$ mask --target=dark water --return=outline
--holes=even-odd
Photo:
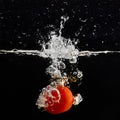
[[[115,54],[113,55],[101,55],[96,57],[84,58],[80,58],[78,66],[83,72],[84,75],[82,83],[80,87],[75,86],[75,87],[70,88],[75,92],[80,92],[85,100],[77,106],[73,106],[73,108],[69,111],[63,114],[59,115],[53,115],[49,114],[46,112],[40,112],[35,105],[36,100],[39,94],[39,90],[43,88],[45,86],[49,84],[49,78],[45,73],[45,69],[47,65],[48,60],[46,59],[39,58],[35,57],[27,57],[29,56],[20,57],[13,55],[4,56],[0,56],[0,71],[1,81],[0,85],[1,97],[2,102],[1,103],[3,107],[1,107],[1,108],[5,115],[9,114],[10,112],[10,118],[15,118],[20,116],[20,118],[24,118],[41,119],[49,119],[58,120],[62,119],[71,118],[73,119],[77,117],[83,119],[87,119],[87,116],[92,119],[95,118],[97,119],[96,115],[103,119],[117,119],[119,112],[118,108],[120,104],[119,101],[119,82],[120,78],[119,74],[120,68],[120,56],[119,54]]]
[[[82,83],[80,87],[72,87],[73,91],[80,92],[84,99],[84,101],[77,106],[73,106],[71,110],[63,114],[59,115],[52,115],[45,112],[40,112],[35,105],[36,100],[39,94],[39,90],[45,86],[49,84],[49,76],[45,75],[45,70],[49,65],[49,59],[45,59],[34,56],[19,56],[11,54],[7,55],[0,55],[0,92],[1,108],[3,117],[15,118],[18,119],[19,117],[23,119],[25,118],[29,119],[30,118],[34,120],[37,119],[57,120],[72,119],[96,119],[100,118],[106,120],[106,119],[117,120],[120,113],[119,108],[120,105],[119,100],[120,95],[119,94],[119,82],[120,78],[119,74],[120,68],[120,54],[111,54],[87,57],[79,57],[78,64],[79,69],[83,71],[83,75],[84,75]],[[65,27],[62,32],[64,37],[73,39],[74,38],[79,40],[80,42],[78,45],[79,50],[120,50],[120,4],[119,0],[103,0],[99,1],[91,0],[63,0],[63,3],[59,0],[34,0],[36,1],[28,0],[0,0],[0,49],[15,49],[13,48],[21,49],[40,49],[38,42],[39,40],[44,41],[42,40],[48,41],[47,36],[50,30],[53,30],[53,28],[47,26],[51,24],[58,28],[60,24],[60,17],[64,15],[69,16],[70,20],[66,22]],[[83,29],[79,35],[81,26]]]

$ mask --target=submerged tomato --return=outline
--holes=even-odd
[[[69,110],[72,106],[74,99],[74,98],[70,89],[64,86],[58,86],[57,89],[59,91],[59,95],[56,91],[53,90],[51,93],[54,98],[48,97],[46,95],[47,101],[48,106],[45,108],[47,112],[54,114],[57,114],[65,112]],[[59,102],[55,102],[58,100],[59,98]]]

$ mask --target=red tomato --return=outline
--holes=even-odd
[[[74,98],[70,89],[64,86],[58,86],[57,89],[59,92],[59,95],[58,93],[58,92],[57,92],[53,90],[51,93],[54,98],[48,97],[46,95],[47,101],[46,103],[49,105],[45,108],[47,112],[54,114],[58,114],[68,111],[72,106],[74,99]],[[54,101],[59,99],[59,102],[53,102],[53,98],[54,100]]]

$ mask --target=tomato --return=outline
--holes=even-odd
[[[46,96],[47,101],[45,102],[49,105],[45,108],[47,112],[54,114],[58,114],[68,111],[72,106],[74,99],[74,98],[71,91],[68,87],[64,86],[57,86],[57,90],[60,92],[57,92],[53,90],[51,93],[53,97]]]

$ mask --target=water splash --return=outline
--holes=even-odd
[[[40,50],[20,50],[16,49],[10,50],[0,50],[0,54],[10,54],[25,55],[38,56],[44,58],[50,58],[51,60],[51,65],[47,68],[46,69],[46,73],[50,74],[52,81],[51,79],[51,84],[44,88],[40,94],[36,104],[37,104],[38,108],[45,107],[45,104],[46,100],[44,96],[47,94],[47,95],[51,96],[51,91],[54,90],[58,93],[59,93],[56,88],[56,86],[61,85],[65,86],[69,84],[69,79],[73,79],[70,81],[75,82],[76,82],[76,79],[80,79],[84,76],[83,75],[82,71],[78,70],[78,69],[72,73],[73,75],[72,77],[67,74],[64,70],[66,69],[66,64],[64,63],[64,59],[70,60],[68,61],[72,64],[78,63],[77,62],[78,57],[85,57],[96,56],[100,54],[107,54],[120,53],[120,51],[111,51],[107,50],[103,51],[79,51],[75,46],[76,42],[74,42],[70,39],[65,39],[67,38],[62,37],[62,29],[64,28],[65,22],[70,18],[68,17],[61,17],[60,28],[58,32],[59,33],[58,35],[55,31],[51,31],[49,35],[50,40],[46,43],[43,43],[42,45],[42,49]],[[75,98],[74,96],[74,100],[73,104],[75,105],[77,105],[82,101],[82,97],[80,94],[76,94]]]
[[[43,51],[35,50],[23,50],[14,49],[10,50],[0,50],[0,54],[13,54],[22,55],[23,56],[24,55],[37,56],[45,58],[51,58],[50,55],[51,57],[53,53],[48,53],[50,54],[46,53],[42,52]],[[115,54],[120,54],[120,51],[113,51],[106,50],[102,51],[78,51],[77,53],[73,52],[70,53],[72,54],[68,54],[72,56],[68,57],[64,56],[67,54],[61,55],[63,56],[58,56],[58,58],[62,58],[67,59],[77,57],[85,57],[96,56],[102,54],[112,54],[117,53]]]

